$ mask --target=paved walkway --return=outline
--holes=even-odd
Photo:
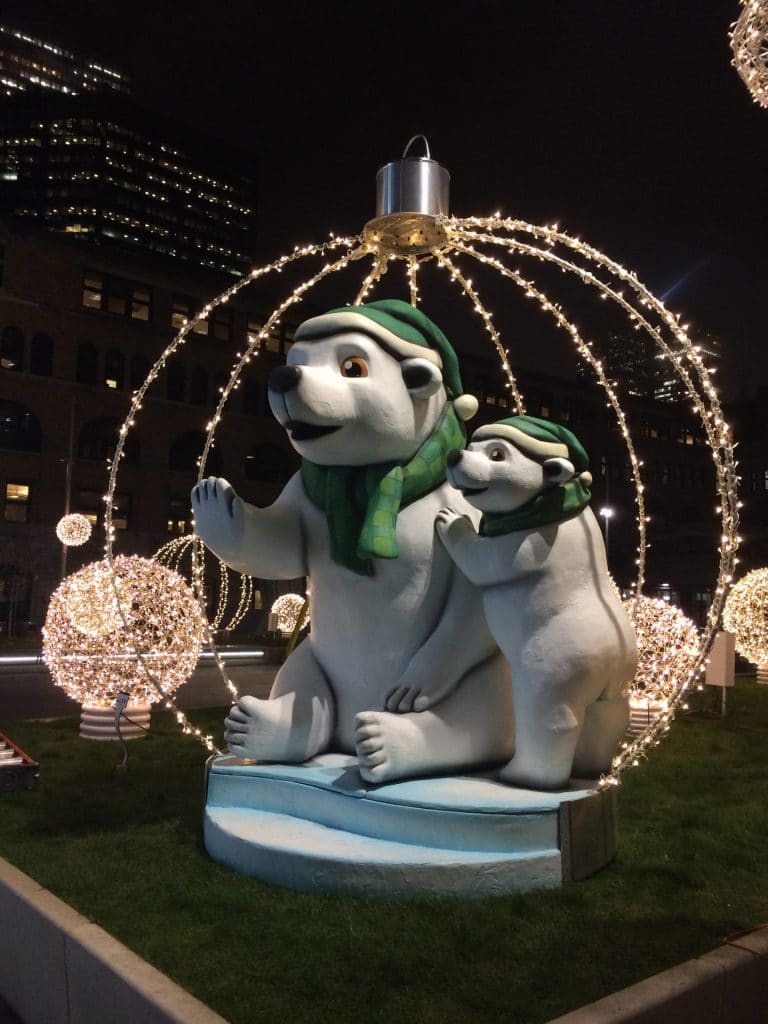
[[[33,661],[20,664],[12,664],[0,658],[0,732],[3,723],[34,718],[49,718],[79,715],[80,706],[54,684],[45,665]],[[200,663],[190,680],[179,689],[175,698],[183,710],[227,706],[230,702],[229,694],[216,666],[209,661]],[[264,697],[269,694],[278,666],[266,665],[255,659],[241,658],[228,664],[228,670],[241,693]]]

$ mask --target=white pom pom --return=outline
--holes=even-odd
[[[479,405],[477,398],[470,394],[463,394],[454,399],[453,403],[456,414],[460,420],[466,422],[476,415]]]
[[[588,488],[591,484],[593,479],[592,474],[588,471],[584,471],[579,474],[578,479],[584,486]]]

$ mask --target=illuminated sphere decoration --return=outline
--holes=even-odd
[[[699,631],[693,622],[677,607],[663,600],[641,596],[638,600],[633,622],[637,637],[638,651],[638,668],[630,689],[630,696],[662,701],[669,700],[679,689],[689,683],[700,645]],[[627,613],[632,617],[635,602],[633,597],[623,602]]]
[[[289,593],[278,597],[272,606],[271,611],[277,618],[277,628],[280,632],[292,633],[298,623],[306,600],[298,594]],[[303,619],[305,625],[309,620],[309,609]]]
[[[61,543],[71,547],[83,545],[90,539],[92,532],[92,522],[86,517],[78,513],[73,513],[63,516],[56,525],[56,534]]]
[[[202,607],[207,606],[209,597],[214,608],[208,623],[210,631],[234,631],[244,619],[251,605],[254,595],[253,579],[247,575],[236,573],[206,550],[196,534],[186,534],[167,542],[153,556],[154,560],[174,570],[193,583]],[[218,587],[211,587],[206,578],[206,559],[215,560],[218,572]],[[234,589],[230,584],[230,577],[239,581],[237,601],[231,600]]]
[[[190,588],[178,574],[150,560],[135,556],[116,556],[114,560],[114,574],[107,560],[91,563],[63,581],[51,597],[43,632],[43,657],[56,684],[80,704],[111,706],[120,691],[128,692],[132,702],[154,703],[173,693],[192,673],[199,657],[203,624],[199,606]]]
[[[604,394],[623,444],[634,490],[637,568],[633,591],[642,595],[648,542],[643,470],[622,404],[621,385],[608,377],[601,354],[618,318],[627,330],[638,331],[679,383],[687,403],[692,408],[714,464],[716,487],[712,496],[720,539],[717,566],[713,566],[712,601],[689,676],[701,670],[720,621],[723,605],[734,571],[739,540],[737,474],[733,443],[710,372],[679,315],[672,312],[630,270],[585,241],[561,230],[557,224],[539,225],[504,214],[455,216],[449,212],[447,171],[431,158],[426,140],[419,135],[409,142],[401,158],[384,165],[377,174],[376,216],[353,235],[332,235],[323,242],[304,244],[241,277],[194,313],[160,355],[143,383],[133,394],[110,468],[105,517],[107,551],[110,555],[116,534],[112,518],[126,437],[140,415],[146,393],[186,342],[198,320],[208,318],[250,285],[269,288],[271,281],[283,280],[285,290],[272,311],[233,353],[232,369],[207,426],[207,435],[199,462],[198,481],[207,475],[206,465],[227,402],[274,335],[284,329],[286,318],[298,323],[305,311],[314,316],[318,290],[335,288],[333,306],[358,305],[380,298],[406,297],[414,307],[420,307],[422,282],[428,287],[431,306],[457,293],[476,322],[478,344],[484,338],[499,357],[499,378],[494,401],[499,418],[526,413],[528,404],[515,376],[515,360],[524,364],[526,340],[515,333],[516,315],[530,308],[542,316],[542,330],[563,339]],[[654,723],[614,760],[610,784],[656,740],[660,731]],[[483,300],[484,291],[498,293],[504,285],[503,314],[512,320],[507,327],[499,327]],[[217,664],[234,700],[237,691],[218,658]],[[670,716],[684,695],[683,685],[670,698]],[[412,145],[422,140],[426,156],[409,156]]]
[[[768,683],[768,569],[758,569],[750,572],[735,584],[728,596],[723,615],[724,628],[735,635],[735,647],[740,654],[758,667],[758,681]]]
[[[741,0],[743,11],[733,27],[730,39],[733,56],[732,63],[748,89],[754,101],[764,107],[768,107],[768,0]]]

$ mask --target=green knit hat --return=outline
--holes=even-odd
[[[411,357],[420,357],[428,360],[441,369],[445,384],[457,414],[461,420],[468,420],[477,412],[478,402],[472,395],[464,395],[456,353],[443,332],[419,309],[402,300],[390,299],[360,305],[339,307],[327,313],[307,320],[296,330],[295,341],[316,340],[345,331],[358,331],[372,338],[399,360]]]
[[[577,438],[568,428],[550,421],[527,415],[517,415],[478,428],[472,436],[472,442],[498,437],[508,440],[526,454],[539,461],[554,457],[566,458],[573,463],[576,476],[581,477],[587,487],[591,481],[591,475],[588,471],[589,461],[587,453]]]

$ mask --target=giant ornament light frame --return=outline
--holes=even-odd
[[[680,320],[633,273],[591,245],[551,225],[537,225],[498,213],[488,216],[454,217],[448,213],[447,173],[431,156],[425,139],[425,157],[408,156],[410,145],[421,136],[410,140],[402,159],[383,166],[377,177],[377,216],[356,236],[330,236],[326,242],[296,246],[292,252],[252,271],[202,307],[179,331],[157,360],[141,387],[134,392],[130,410],[120,429],[105,496],[106,554],[111,563],[115,532],[112,520],[118,472],[129,430],[133,427],[148,389],[197,324],[253,282],[279,274],[291,266],[319,258],[325,262],[286,294],[236,358],[208,427],[197,478],[201,480],[224,408],[241,375],[286,313],[294,309],[317,285],[355,263],[368,266],[351,303],[363,304],[393,264],[402,266],[411,303],[419,304],[419,276],[434,268],[466,297],[498,355],[514,413],[525,413],[525,401],[514,374],[510,353],[466,268],[467,262],[494,273],[539,307],[568,338],[605,393],[624,441],[635,491],[637,530],[637,575],[633,592],[642,595],[647,547],[646,514],[642,468],[616,386],[607,376],[596,341],[584,336],[566,310],[519,264],[538,263],[554,267],[618,309],[631,327],[645,333],[661,358],[669,362],[700,422],[714,462],[720,531],[719,557],[712,601],[699,647],[688,672],[672,690],[666,710],[640,735],[623,744],[603,785],[616,784],[621,771],[638,760],[667,730],[679,704],[704,671],[706,656],[717,629],[737,560],[739,507],[733,442],[708,370]],[[205,637],[233,701],[239,696],[207,628]],[[174,710],[183,731],[198,735],[208,750],[218,752],[211,736],[202,736],[168,698],[165,707]],[[142,666],[151,678],[151,666]]]

